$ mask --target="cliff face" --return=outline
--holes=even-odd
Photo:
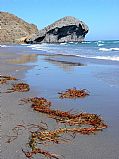
[[[33,34],[39,33],[38,32],[38,30],[36,26],[32,24],[30,24],[21,19],[16,16],[12,14],[10,14],[6,12],[0,12],[0,43],[22,43],[27,37],[32,35]]]
[[[88,26],[83,22],[73,17],[67,16],[44,28],[45,29],[40,30],[38,34],[33,36],[32,38],[27,38],[26,42],[29,43],[40,43],[44,42],[48,43],[52,43],[69,42],[71,41],[76,42],[80,42],[84,40],[85,36],[88,32]]]
[[[73,17],[68,16],[63,18],[48,26],[41,30],[38,30],[36,26],[28,23],[14,15],[6,12],[0,12],[0,43],[24,43],[22,42],[31,43],[44,43],[42,42],[51,43],[69,42],[71,41],[76,42],[80,42],[84,40],[85,36],[88,32],[88,26],[83,22]]]

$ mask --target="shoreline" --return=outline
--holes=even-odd
[[[22,152],[22,148],[26,149],[26,143],[28,142],[30,133],[28,129],[24,129],[25,126],[27,127],[28,124],[39,124],[40,126],[42,120],[47,123],[51,122],[51,120],[53,124],[53,121],[45,116],[36,112],[34,112],[29,104],[24,106],[25,105],[19,105],[21,99],[26,98],[37,96],[37,91],[30,90],[29,92],[21,92],[5,93],[1,93],[7,91],[12,85],[16,83],[17,82],[12,81],[8,81],[7,84],[0,85],[0,92],[1,90],[0,97],[0,102],[1,112],[0,110],[1,118],[1,130],[0,128],[1,135],[0,133],[1,139],[1,154],[0,154],[2,158],[9,159],[17,158],[24,159],[25,157],[24,153]],[[22,80],[25,76],[26,71],[32,68],[31,66],[27,66],[15,64],[10,64],[6,62],[6,60],[10,59],[15,59],[19,57],[20,59],[20,56],[16,54],[11,54],[7,53],[9,54],[4,54],[4,60],[0,61],[0,66],[1,64],[0,71],[1,75],[10,75],[16,77],[18,80],[18,82],[24,82],[26,81]],[[16,139],[13,137],[17,134],[12,130],[18,125],[23,125],[24,127],[22,127],[21,128],[20,133]],[[9,139],[12,140],[12,135],[14,140],[8,143]],[[15,70],[19,70],[17,71],[15,73]],[[51,126],[52,128],[52,123]]]
[[[2,118],[1,117],[2,125],[2,153],[3,158],[7,159],[11,159],[16,158],[24,159],[25,157],[21,150],[21,147],[25,147],[27,140],[28,142],[29,135],[26,130],[21,131],[22,135],[19,135],[18,138],[9,144],[5,143],[6,136],[13,133],[12,130],[16,125],[25,123],[25,125],[32,123],[38,124],[41,119],[44,122],[49,123],[49,126],[54,129],[57,125],[53,120],[48,118],[46,115],[36,112],[34,112],[30,106],[19,105],[19,99],[27,97],[31,97],[39,95],[43,96],[46,93],[46,96],[53,94],[53,102],[56,108],[66,109],[70,109],[70,105],[76,106],[77,104],[82,105],[80,109],[89,112],[103,112],[103,119],[110,124],[108,129],[104,130],[103,132],[99,132],[97,135],[93,136],[93,135],[89,136],[77,135],[73,142],[70,144],[52,145],[51,147],[47,147],[47,149],[58,154],[63,154],[68,159],[72,158],[76,159],[80,156],[83,159],[89,158],[90,159],[95,158],[99,159],[104,158],[115,158],[119,156],[118,151],[118,140],[117,136],[118,132],[118,127],[116,128],[116,123],[113,125],[115,121],[118,117],[113,118],[111,110],[107,110],[110,108],[112,109],[112,105],[109,103],[109,107],[103,105],[107,103],[107,99],[102,99],[98,105],[95,100],[94,102],[89,101],[103,98],[100,96],[101,90],[105,83],[100,87],[101,85],[97,86],[92,80],[92,86],[89,87],[89,81],[86,85],[87,80],[84,78],[90,74],[90,67],[85,65],[85,71],[87,68],[87,73],[83,78],[79,80],[80,85],[87,88],[96,87],[94,94],[91,90],[91,97],[84,99],[80,100],[80,102],[76,100],[72,102],[69,100],[58,101],[54,95],[54,91],[58,93],[58,89],[63,90],[70,85],[72,87],[70,83],[64,87],[65,83],[59,84],[59,88],[57,88],[57,82],[55,85],[54,80],[51,84],[51,87],[46,87],[48,86],[47,81],[47,75],[49,71],[53,72],[57,67],[57,73],[61,73],[63,77],[67,79],[67,71],[63,71],[58,65],[50,64],[43,59],[38,57],[40,62],[41,62],[40,66],[41,68],[39,73],[40,77],[40,82],[44,81],[44,85],[40,86],[40,90],[46,89],[45,91],[40,93],[33,84],[30,91],[30,92],[23,93],[1,94],[1,104],[2,112],[1,110]],[[25,82],[31,78],[30,71],[38,69],[38,65],[36,60],[36,67],[31,65],[6,64],[6,59],[17,59],[22,55],[16,54],[11,54],[7,53],[9,54],[0,55],[2,58],[0,61],[0,73],[4,75],[12,75],[19,79]],[[72,75],[76,75],[79,67],[76,67],[76,69],[71,69],[68,73]],[[111,99],[111,95],[108,91],[107,95],[110,97],[108,102],[115,102],[115,106],[119,99]],[[3,91],[10,86],[11,82],[6,86],[0,86]],[[104,95],[108,89],[113,93],[114,91],[112,87],[110,90],[106,84]],[[85,73],[80,69],[80,77]],[[52,86],[54,86],[50,93],[49,92]],[[54,77],[58,78],[56,73]],[[113,111],[113,113],[119,109],[115,107],[117,110]],[[30,59],[31,63],[35,62]],[[33,83],[32,79],[29,83]],[[90,106],[95,103],[97,105]],[[88,76],[94,79],[95,77]],[[114,130],[110,128],[113,126]],[[18,69],[20,71],[14,71]],[[115,139],[111,138],[115,136]],[[118,92],[118,89],[115,90]],[[118,115],[116,112],[116,116]],[[74,85],[74,83],[71,84]],[[102,111],[99,110],[102,109]],[[30,76],[28,77],[25,76]],[[110,121],[111,118],[111,123]]]

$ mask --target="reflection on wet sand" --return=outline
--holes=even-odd
[[[78,62],[78,63],[66,61],[53,59],[47,58],[45,60],[52,64],[53,64],[61,68],[65,71],[70,71],[76,66],[84,66],[84,65]]]
[[[33,62],[37,61],[37,56],[39,55],[35,54],[30,54],[26,55],[22,55],[14,59],[10,59],[6,61],[13,64],[24,64],[28,62]]]

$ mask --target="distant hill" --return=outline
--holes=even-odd
[[[28,23],[14,15],[6,12],[0,12],[0,43],[20,43],[24,42],[25,39],[29,36],[38,32],[37,26]]]

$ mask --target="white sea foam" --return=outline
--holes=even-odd
[[[6,45],[0,45],[0,47],[9,47]]]
[[[28,44],[20,44],[24,46],[30,45]]]
[[[111,51],[110,47],[109,49],[107,48],[106,48],[99,48],[100,51]]]
[[[89,56],[85,55],[73,54],[60,53],[57,55],[67,56],[71,56],[84,58],[93,59],[105,60],[118,61],[119,61],[119,56]]]
[[[119,56],[93,56],[79,55],[75,55],[77,56],[85,58],[97,59],[102,60],[108,60],[115,61],[119,61]]]
[[[88,44],[93,43],[90,41],[85,41],[81,43]]]
[[[60,45],[66,45],[68,43],[60,43]]]
[[[105,44],[96,44],[99,46],[103,46]]]
[[[44,44],[36,44],[28,45],[27,47],[31,48],[33,50],[37,50],[48,51],[49,47],[48,48],[47,44],[43,43]]]
[[[112,50],[119,51],[119,48],[112,48]]]
[[[35,44],[27,46],[28,47],[34,48],[41,47],[41,45]]]
[[[97,59],[108,60],[115,61],[119,61],[119,57],[114,56],[116,57],[112,56],[114,57],[110,56],[96,56],[98,57],[93,57]]]
[[[70,42],[68,43],[73,44],[75,42]]]
[[[32,48],[39,47],[43,47],[47,45],[46,43],[41,43],[43,44],[32,44],[26,47],[32,47],[30,48],[34,47]]]
[[[119,51],[119,48],[99,48],[100,51]]]

